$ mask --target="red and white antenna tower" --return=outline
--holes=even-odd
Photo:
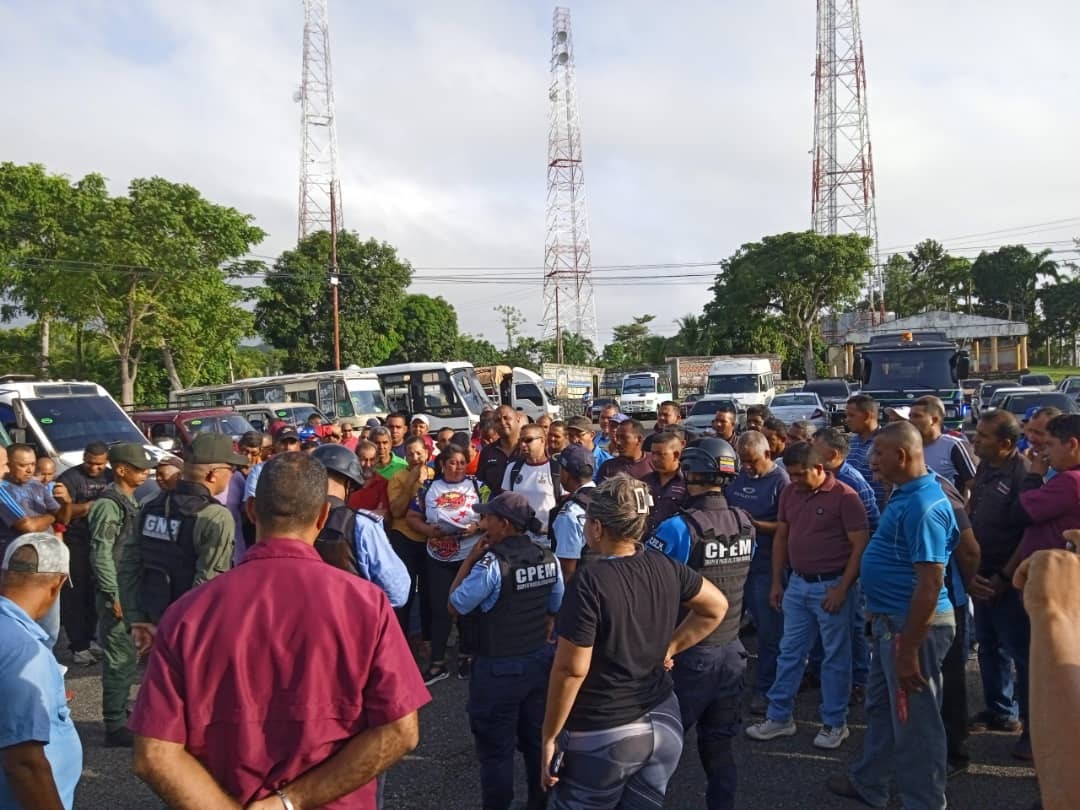
[[[304,30],[302,76],[301,85],[293,98],[301,104],[302,141],[301,146],[298,234],[300,239],[319,230],[340,231],[342,227],[342,209],[338,168],[339,164],[334,112],[334,103],[327,8],[327,0],[304,0]]]
[[[817,53],[815,73],[815,116],[812,189],[812,229],[821,234],[859,233],[872,239],[871,254],[873,269],[867,285],[872,319],[877,306],[883,321],[885,316],[883,274],[878,254],[878,234],[875,204],[875,185],[869,124],[865,62],[857,0],[817,0]]]
[[[569,9],[559,7],[554,10],[551,56],[550,119],[548,157],[544,295],[544,335],[556,338],[557,362],[563,363],[563,332],[573,332],[592,341],[598,350],[596,315],[591,276],[591,254],[585,193],[580,126]]]

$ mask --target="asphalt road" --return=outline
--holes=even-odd
[[[734,741],[740,780],[737,807],[752,810],[781,810],[785,808],[814,808],[820,810],[851,808],[862,806],[830,795],[823,784],[827,776],[844,768],[861,750],[864,722],[861,706],[854,709],[849,719],[853,736],[836,753],[817,750],[810,744],[819,724],[816,717],[819,692],[801,694],[797,714],[801,730],[797,736],[760,744],[741,736]],[[416,751],[390,771],[386,787],[385,810],[453,810],[479,807],[478,771],[464,708],[468,683],[451,678],[432,686],[433,702],[421,711],[421,743]],[[128,751],[102,748],[100,668],[70,668],[67,682],[74,695],[71,706],[84,746],[85,768],[74,806],[88,810],[141,810],[163,806],[130,772]],[[1009,758],[1014,736],[986,732],[971,737],[970,745],[973,762],[971,770],[949,782],[948,806],[965,810],[1029,808],[1037,797],[1033,770]],[[704,780],[691,733],[680,766],[670,787],[666,808],[678,809],[703,807]],[[982,705],[975,662],[969,661],[970,707],[973,712]],[[524,796],[521,761],[517,765],[520,796]]]

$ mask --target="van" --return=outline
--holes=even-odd
[[[188,448],[198,433],[223,433],[231,436],[236,443],[244,433],[254,429],[242,415],[229,408],[210,408],[190,410],[158,410],[136,411],[130,414],[133,420],[152,443],[163,449],[178,453]]]
[[[107,443],[132,442],[142,444],[157,462],[170,455],[167,451],[148,443],[146,438],[132,420],[102,386],[90,381],[50,381],[19,375],[0,377],[0,422],[12,441],[32,445],[39,456],[53,458],[58,474],[82,463],[83,451],[88,442],[99,441]]]
[[[771,360],[765,357],[745,357],[733,356],[714,360],[709,369],[705,392],[707,396],[727,396],[745,406],[754,405],[768,405],[776,394],[774,373]]]

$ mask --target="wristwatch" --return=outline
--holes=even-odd
[[[285,810],[296,810],[295,806],[290,799],[286,796],[282,790],[275,790],[275,793],[281,801]]]

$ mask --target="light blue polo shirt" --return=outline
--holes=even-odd
[[[862,557],[860,579],[869,610],[873,613],[905,616],[908,611],[916,582],[914,564],[923,562],[947,565],[951,554],[958,542],[959,533],[952,505],[937,482],[933,472],[895,488],[880,517],[880,521]],[[952,611],[952,605],[944,583],[938,596],[937,611]]]
[[[83,759],[82,747],[68,707],[62,673],[48,645],[48,635],[21,607],[5,597],[0,597],[0,749],[31,741],[42,742],[64,808],[72,809],[75,790],[81,775]],[[0,808],[13,808],[18,806],[10,788],[4,770],[0,767]]]

